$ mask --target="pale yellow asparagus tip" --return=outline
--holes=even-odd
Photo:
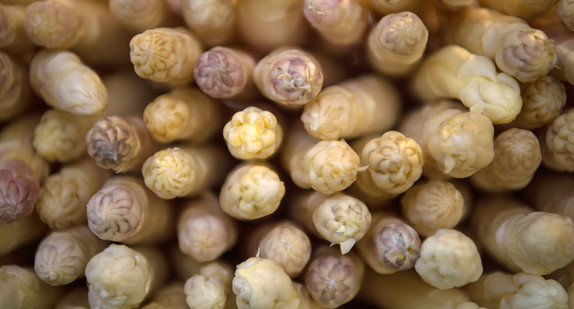
[[[423,151],[417,142],[413,139],[405,136],[401,133],[397,131],[387,131],[381,137],[370,140],[361,150],[361,163],[368,166],[367,172],[378,187],[392,194],[399,194],[406,191],[421,177],[424,160]]]
[[[99,114],[104,110],[108,103],[108,92],[98,74],[88,66],[84,65],[79,57],[75,54],[71,52],[63,50],[51,50],[45,49],[35,54],[30,65],[30,83],[32,87],[42,98],[47,104],[55,108],[67,111],[73,114],[92,116]]]
[[[427,146],[428,154],[432,159],[440,171],[453,177],[460,178],[468,177],[491,163],[494,157],[494,128],[492,123],[485,115],[468,112],[465,113],[461,112],[453,116],[442,122],[438,128],[428,140]]]
[[[26,18],[24,24],[24,28],[29,39],[37,45],[49,48],[68,48],[73,46],[78,43],[81,37],[82,33],[81,29],[84,27],[82,17],[80,13],[74,9],[73,4],[66,1],[50,1],[36,1],[27,6],[26,11]]]
[[[290,277],[295,277],[301,273],[309,260],[311,253],[311,243],[309,238],[305,232],[295,225],[290,223],[283,223],[276,226],[259,241],[259,257],[264,258],[272,258],[277,264],[281,266]]]
[[[371,213],[365,204],[361,201],[351,196],[341,193],[337,193],[332,196],[327,197],[318,205],[313,213],[313,219],[314,225],[320,235],[332,243],[330,245],[340,245],[340,250],[342,254],[346,254],[352,249],[356,242],[366,234],[371,223]]]
[[[199,42],[190,31],[182,27],[176,28],[171,28],[159,27],[161,28],[150,29],[133,37],[130,42],[130,59],[138,76],[158,82],[162,82],[174,84],[183,84],[187,83],[193,79],[193,69],[197,60],[202,52],[201,46]]]
[[[283,130],[274,114],[256,107],[252,106],[234,114],[231,120],[225,126],[223,130],[223,135],[230,153],[235,157],[242,160],[255,159],[264,159],[273,155],[277,150],[281,144],[283,137]]]
[[[543,163],[553,169],[560,171],[574,171],[574,152],[572,149],[572,132],[574,129],[574,110],[568,110],[553,121],[551,125],[547,128],[545,138],[544,140],[545,144],[543,147]]]
[[[523,106],[521,111],[512,124],[525,129],[534,129],[539,128],[550,123],[559,116],[567,101],[566,88],[563,82],[550,75],[546,75],[532,82],[522,85],[521,90],[521,95],[523,102]]]
[[[413,228],[423,236],[430,236],[438,230],[442,228],[453,228],[458,224],[463,215],[465,206],[462,193],[450,182],[441,180],[432,180],[426,183],[417,184],[407,191],[401,200],[402,209],[402,213],[413,226]]]
[[[574,1],[570,0],[559,0],[556,12],[559,17],[566,27],[572,31],[574,31]]]
[[[471,282],[478,280],[483,271],[482,262],[474,241],[459,231],[451,229],[440,229],[434,234],[423,241],[420,252],[420,256],[415,265],[415,269],[424,281],[437,288],[442,289],[448,289],[463,286]]]
[[[235,218],[241,220],[251,220],[261,218],[271,214],[277,210],[285,193],[285,187],[276,172],[264,165],[245,164],[240,166],[230,173],[223,186],[220,195],[221,207],[226,213]]]
[[[224,308],[227,298],[225,291],[226,289],[224,284],[219,278],[197,274],[188,279],[185,283],[184,289],[186,297],[186,302],[189,308],[220,309]]]
[[[141,253],[123,245],[112,244],[89,260],[85,270],[85,274],[89,290],[89,300],[90,306],[98,308],[111,307],[127,308],[136,306],[141,303],[150,291],[154,273],[146,257]]]
[[[275,102],[287,106],[301,106],[311,101],[321,91],[323,84],[323,76],[321,68],[317,60],[311,55],[299,49],[280,49],[271,53],[259,61],[256,65],[254,71],[254,80],[257,87],[261,91],[262,95]]]
[[[236,305],[240,309],[297,308],[300,302],[298,291],[294,287],[291,278],[285,273],[283,269],[272,260],[253,257],[237,265],[234,277],[232,281],[232,290],[236,297]]]

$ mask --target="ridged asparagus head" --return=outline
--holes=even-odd
[[[92,196],[87,205],[87,211],[88,225],[91,231],[99,237],[106,240],[119,241],[123,241],[129,238],[136,230],[143,219],[143,212],[142,207],[136,200],[132,192],[124,187],[118,186],[112,187],[101,190]]]
[[[416,231],[405,223],[392,223],[376,230],[376,233],[372,239],[372,245],[375,251],[375,256],[382,262],[393,269],[400,270],[404,270],[412,268],[420,255],[421,240]]]
[[[238,92],[238,88],[244,84],[245,75],[240,64],[240,60],[232,53],[225,48],[217,47],[209,51],[205,52],[199,57],[194,70],[194,74],[195,80],[199,87],[206,93],[212,97],[217,98],[226,98],[232,96]]]
[[[22,161],[13,159],[0,162],[0,223],[9,223],[18,220],[27,216],[33,211],[36,202],[40,193],[40,187],[38,183],[34,178],[32,169]]]
[[[112,169],[116,171],[122,171],[126,160],[131,160],[134,153],[141,147],[139,139],[131,127],[131,125],[119,117],[113,116],[98,120],[86,135],[87,152],[101,168],[108,169]]]

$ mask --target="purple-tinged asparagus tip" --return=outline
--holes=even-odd
[[[380,229],[377,234],[372,240],[372,244],[378,259],[390,267],[399,270],[404,270],[412,268],[420,255],[421,241],[419,236],[415,230],[408,225],[403,223],[395,223],[384,226]]]
[[[32,170],[25,162],[13,159],[0,162],[0,223],[7,223],[14,222],[27,216],[32,212],[39,195],[40,189],[38,182],[34,179]]]

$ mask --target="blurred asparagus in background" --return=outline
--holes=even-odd
[[[109,11],[116,19],[133,32],[139,33],[152,28],[175,26],[182,22],[177,17],[174,12],[169,9],[167,1],[163,0],[151,0],[147,1],[129,0],[111,0],[108,4]]]
[[[539,140],[541,145],[542,155],[542,163],[549,168],[558,171],[565,171],[570,172],[574,171],[574,153],[572,147],[570,146],[571,140],[571,124],[574,120],[574,110],[571,109],[566,110],[542,131],[540,131]]]
[[[29,40],[25,32],[24,27],[26,7],[23,2],[20,4],[0,4],[0,29],[0,48],[10,54],[23,54],[34,51],[36,45]]]
[[[3,308],[33,308],[44,309],[52,308],[64,290],[60,287],[53,287],[44,282],[39,279],[31,268],[27,267],[23,267],[16,265],[4,265],[0,267],[0,306]]]
[[[0,122],[8,121],[24,113],[25,111],[33,106],[34,98],[31,92],[28,77],[28,71],[24,65],[6,53],[0,52]]]
[[[221,45],[226,45],[236,40],[235,36],[237,31],[237,6],[240,1],[234,0],[181,0],[181,7],[182,15],[185,23],[198,37],[206,47],[211,47]]]

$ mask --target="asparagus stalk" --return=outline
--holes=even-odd
[[[495,153],[493,161],[486,167],[471,176],[471,178],[476,187],[489,191],[499,191],[516,190],[524,188],[530,181],[541,163],[542,157],[539,141],[532,131],[514,128],[511,128],[499,134],[494,141],[494,149]]]
[[[186,25],[197,34],[200,40],[207,46],[213,46],[224,45],[230,42],[235,34],[237,25],[236,22],[237,17],[236,4],[236,0],[183,0],[181,6],[182,15]]]
[[[409,225],[392,213],[384,211],[377,211],[372,214],[372,222],[366,234],[356,245],[361,256],[371,269],[380,274],[389,274],[413,268],[420,255],[421,239],[415,230]]]
[[[401,202],[402,212],[405,218],[411,223],[413,228],[421,235],[427,237],[431,236],[441,229],[450,229],[455,227],[461,220],[465,211],[464,198],[461,192],[457,189],[453,183],[445,180],[430,180],[430,181],[416,184],[402,196]]]
[[[167,274],[167,264],[160,252],[156,249],[143,247],[131,248],[124,245],[112,244],[90,259],[86,267],[85,273],[89,291],[88,296],[91,308],[134,308],[143,302],[146,297],[163,282]]]
[[[24,30],[24,26],[26,6],[24,3],[18,4],[11,4],[5,3],[0,6],[0,48],[11,54],[23,54],[34,50],[35,46],[28,38]]]
[[[397,90],[386,78],[375,74],[364,74],[364,75],[350,79],[324,89],[309,103],[305,104],[301,119],[308,133],[313,136],[322,140],[337,140],[341,138],[353,138],[371,133],[382,132],[391,128],[395,123],[399,115],[401,100]]]
[[[533,81],[547,74],[556,64],[556,49],[553,41],[549,39],[543,31],[530,27],[525,21],[517,17],[504,14],[491,9],[470,6],[466,6],[449,18],[449,25],[446,29],[446,40],[451,44],[458,44],[467,49],[474,54],[485,56],[493,59],[500,70],[522,82]]]
[[[479,200],[470,218],[472,229],[476,235],[478,242],[487,252],[508,269],[514,272],[524,272],[536,275],[545,275],[565,266],[574,259],[574,224],[569,217],[551,213],[534,211],[526,206],[520,201],[506,197]]]
[[[314,300],[320,305],[326,308],[336,308],[352,300],[357,294],[361,286],[365,268],[364,263],[356,253],[352,252],[346,255],[341,255],[336,251],[331,248],[321,247],[316,251],[315,255],[311,261],[305,275],[305,286]]]
[[[474,241],[461,232],[451,229],[440,229],[431,236],[425,239],[421,246],[420,255],[415,264],[415,270],[425,282],[439,289],[448,289],[456,287],[460,287],[479,279],[483,272],[482,261]]]
[[[360,1],[338,0],[304,0],[303,12],[307,20],[310,24],[320,35],[324,40],[338,48],[353,48],[362,43],[369,25],[369,12],[367,7]]]
[[[103,76],[102,80],[108,92],[109,102],[100,117],[104,117],[114,115],[134,115],[143,113],[145,108],[156,96],[153,90],[147,81],[142,79],[134,72],[132,68],[127,67]]]
[[[63,110],[73,114],[89,116],[95,116],[102,112],[108,103],[108,93],[103,83],[98,74],[89,67],[82,63],[81,59],[75,54],[69,51],[57,50],[49,50],[45,49],[35,54],[30,65],[30,83],[34,91],[49,105],[57,109]]]
[[[330,195],[324,195],[318,192],[308,191],[301,194],[295,198],[289,208],[291,216],[308,230],[331,242],[331,246],[339,244],[342,254],[347,254],[357,242],[365,236],[371,224],[371,213],[364,203],[353,197],[340,192]]]
[[[370,30],[366,46],[367,58],[371,67],[375,70],[386,75],[396,77],[404,76],[414,70],[421,60],[426,48],[428,39],[428,30],[422,20],[415,14],[409,11],[405,11],[386,15],[377,22],[376,26]]]
[[[87,287],[81,286],[83,287],[77,287],[70,290],[65,293],[55,306],[55,309],[89,309],[90,307],[88,299],[88,291]]]
[[[299,46],[306,41],[309,36],[310,28],[302,13],[304,5],[303,0],[284,0],[262,3],[257,0],[241,0],[237,8],[237,26],[239,35],[244,43],[251,48],[261,53],[267,53],[276,48],[283,46]]]
[[[33,269],[16,265],[4,265],[0,267],[0,307],[5,308],[33,308],[44,309],[53,308],[59,297],[63,291],[60,287],[53,287],[40,280],[35,274]]]
[[[174,12],[170,10],[166,1],[160,0],[141,1],[133,0],[110,0],[108,4],[108,8],[110,12],[118,21],[131,30],[139,33],[149,29],[167,26],[174,26],[178,20]]]
[[[142,78],[173,85],[183,85],[193,80],[193,69],[202,51],[201,44],[192,32],[182,27],[174,28],[161,27],[147,30],[133,37],[129,43],[130,49],[130,59],[138,76]]]
[[[428,101],[445,97],[458,99],[474,113],[484,113],[494,124],[502,124],[511,122],[520,112],[522,105],[522,100],[520,96],[520,88],[515,79],[505,73],[497,73],[494,64],[489,58],[472,53],[462,47],[454,45],[447,45],[436,51],[424,60],[412,79],[412,88],[416,95],[423,100]]]
[[[236,297],[236,304],[239,309],[268,309],[291,308],[297,308],[301,302],[299,295],[291,279],[280,266],[270,259],[251,257],[237,266],[232,282],[232,290]]]
[[[253,73],[256,63],[254,58],[246,52],[236,48],[232,48],[221,46],[216,46],[201,54],[194,68],[194,74],[195,82],[202,91],[211,97],[220,99],[237,98],[251,98],[255,96],[256,89],[253,79]]]
[[[86,134],[87,153],[93,158],[99,167],[106,169],[110,169],[117,173],[121,173],[140,170],[145,160],[156,151],[159,145],[155,143],[146,129],[145,124],[141,116],[128,116],[112,115],[100,119],[96,121]]]
[[[511,274],[500,271],[495,271],[484,275],[477,281],[466,286],[465,289],[469,294],[471,298],[481,305],[488,308],[512,309],[541,308],[568,308],[568,295],[566,291],[557,281],[550,279],[546,279],[542,276],[524,273],[520,272],[515,274]]]
[[[24,66],[11,56],[3,52],[0,52],[0,121],[7,121],[21,114],[32,105],[32,99],[30,93],[30,87],[28,79],[28,73]]]
[[[170,143],[176,141],[203,142],[214,136],[221,128],[223,120],[219,103],[197,89],[189,87],[179,87],[157,97],[145,107],[143,114],[143,119],[146,127],[152,138],[158,142],[163,143]]]
[[[86,206],[88,226],[93,233],[102,239],[130,244],[148,244],[161,242],[172,236],[174,219],[173,209],[166,201],[159,198],[146,188],[142,180],[134,176],[117,175],[108,179],[99,191],[92,196]]]
[[[90,64],[126,64],[128,50],[126,46],[130,38],[126,30],[107,8],[107,3],[100,1],[47,0],[33,2],[27,6],[24,24],[25,31],[29,39],[36,45],[51,49],[69,49],[80,56],[83,60]]]
[[[154,293],[149,303],[142,307],[142,309],[187,309],[189,308],[186,302],[186,295],[184,291],[184,286],[183,282],[175,281],[166,286],[163,287]]]
[[[410,0],[367,0],[366,2],[370,8],[376,12],[381,15],[386,15],[394,13],[397,13],[405,11],[415,11],[419,9],[421,5],[420,1]]]
[[[238,165],[229,173],[220,191],[219,200],[223,211],[232,217],[241,220],[252,220],[261,218],[276,212],[285,193],[285,186],[275,171],[265,164],[252,162]]]
[[[34,269],[38,277],[45,282],[53,286],[65,285],[70,283],[83,276],[87,264],[90,259],[106,247],[106,243],[91,232],[87,226],[82,225],[59,231],[55,231],[51,233],[42,240],[37,248],[35,256]]]
[[[191,257],[198,262],[206,262],[215,260],[235,245],[238,238],[238,231],[234,221],[224,213],[222,211],[216,197],[212,194],[205,193],[196,199],[187,200],[183,205],[184,209],[179,218],[177,224],[177,232],[179,248],[183,253]]]
[[[87,157],[73,163],[67,164],[57,173],[52,173],[44,182],[40,192],[36,206],[36,210],[39,215],[41,220],[45,223],[53,230],[62,230],[67,228],[85,223],[87,219],[85,206],[87,205],[88,201],[102,186],[106,180],[111,176],[109,172],[98,167],[92,159],[88,157]]]
[[[309,53],[300,49],[283,47],[273,51],[258,61],[254,68],[253,75],[255,84],[263,96],[274,102],[284,106],[295,108],[303,105],[309,102],[318,95],[322,88],[323,84],[323,74],[320,66],[317,60]]]
[[[569,30],[574,31],[574,1],[568,0],[557,0],[553,1],[549,1],[554,3],[558,2],[558,4],[556,8],[556,13],[562,22]]]
[[[4,256],[12,252],[16,249],[35,242],[41,238],[48,229],[46,225],[42,223],[36,214],[33,213],[19,220],[9,223],[0,223],[0,256]]]
[[[539,138],[541,144],[542,156],[542,163],[549,168],[558,171],[565,171],[569,172],[574,171],[574,158],[570,143],[571,141],[570,136],[571,124],[574,120],[574,110],[570,109],[565,111],[549,125],[544,130]]]
[[[142,168],[143,178],[147,187],[156,195],[163,199],[172,199],[178,197],[187,197],[195,195],[212,186],[220,182],[224,177],[227,170],[228,160],[222,148],[212,144],[198,145],[184,144],[179,147],[167,148],[156,152],[145,161]]]
[[[482,7],[493,9],[499,11],[503,13],[525,19],[528,19],[541,14],[551,9],[559,0],[513,0],[501,2],[502,1],[488,0],[478,0],[478,4]]]
[[[223,129],[223,135],[229,151],[233,157],[243,160],[256,159],[265,159],[274,155],[281,145],[283,138],[283,129],[276,117],[272,112],[253,106],[249,106],[241,111],[236,112],[233,116],[231,120],[226,123]]]
[[[524,198],[530,202],[534,208],[540,211],[555,213],[572,218],[574,221],[574,180],[569,173],[561,173],[550,171],[538,171],[523,192]]]
[[[523,105],[521,111],[510,125],[520,128],[527,129],[536,129],[549,124],[559,116],[566,103],[566,88],[562,82],[556,78],[550,75],[546,75],[532,82],[521,84],[521,94]]]

